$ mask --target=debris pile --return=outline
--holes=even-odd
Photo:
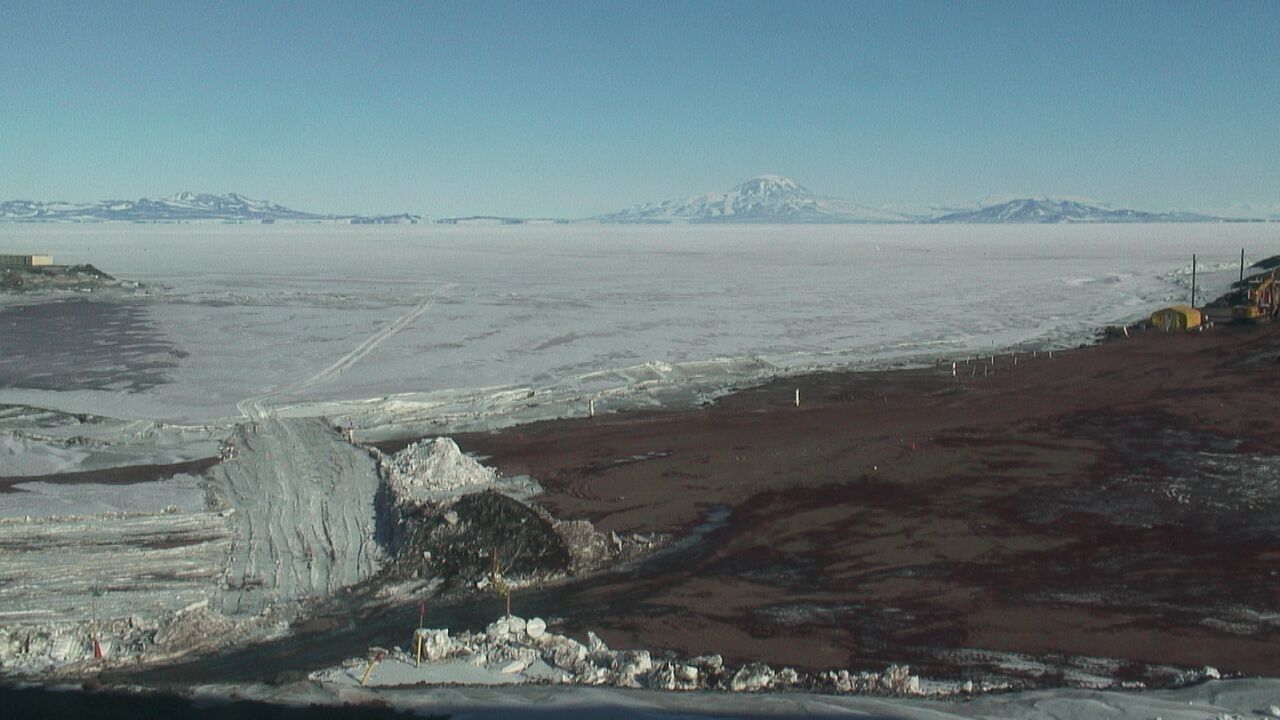
[[[564,540],[571,557],[571,572],[584,573],[642,558],[670,543],[670,536],[658,533],[640,533],[621,535],[615,532],[601,533],[587,520],[554,521],[553,525],[556,531]]]
[[[546,518],[519,501],[493,490],[463,496],[447,503],[429,503],[401,506],[398,510],[398,522],[393,526],[394,573],[405,579],[441,578],[446,584],[446,589],[484,590],[496,564],[505,578],[530,581],[564,573],[570,569],[570,554],[565,542]]]
[[[370,659],[351,659],[341,666],[311,674],[315,681],[342,684],[361,680],[374,685],[544,683],[670,690],[675,691],[714,690],[744,693],[784,690],[893,695],[923,695],[920,680],[905,666],[891,666],[882,673],[838,671],[806,674],[787,667],[777,671],[765,663],[752,663],[736,668],[725,664],[720,654],[691,658],[655,657],[647,650],[612,650],[595,633],[588,633],[586,643],[547,630],[546,622],[539,618],[525,619],[509,615],[490,624],[483,633],[465,632],[452,637],[447,629],[417,629],[409,651],[372,649]]]
[[[0,672],[18,675],[61,673],[72,675],[104,667],[180,656],[202,648],[215,646],[237,637],[262,624],[233,621],[207,608],[207,602],[160,619],[135,616],[108,620],[56,623],[27,627],[0,628]]]
[[[541,508],[523,502],[541,491],[537,483],[527,477],[505,477],[463,453],[451,438],[439,437],[417,441],[392,456],[378,454],[385,487],[378,508],[385,521],[381,537],[396,558],[392,573],[405,580],[442,579],[446,591],[486,591],[496,564],[503,578],[517,587],[550,578],[587,572],[646,555],[669,541],[664,535],[623,536],[598,533],[588,520],[559,521]]]

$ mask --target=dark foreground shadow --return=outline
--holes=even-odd
[[[322,719],[380,720],[415,716],[386,708],[357,706],[325,706],[291,707],[253,701],[238,701],[221,704],[196,704],[188,699],[165,693],[132,694],[128,693],[0,687],[0,704],[5,718],[20,719],[73,718],[155,720],[178,718],[189,718],[193,720],[240,720],[244,719],[285,720]],[[447,718],[446,715],[417,716]]]
[[[196,702],[177,695],[166,693],[136,694],[112,691],[54,690],[39,688],[15,688],[0,685],[0,715],[9,720],[68,718],[147,720],[167,720],[174,718],[197,720],[244,720],[251,719],[278,720],[381,720],[413,718],[444,719],[452,717],[453,707],[434,714],[430,709],[419,708],[411,712],[373,705],[316,705],[295,707],[245,700],[222,703]],[[647,705],[541,706],[535,700],[524,706],[499,701],[490,706],[469,703],[457,709],[458,714],[474,720],[504,718],[590,720],[601,718],[628,720],[660,720],[664,718],[704,718],[708,719],[749,718],[756,720],[799,720],[825,716],[811,711],[797,714],[772,714],[764,707],[739,712],[716,711],[717,698],[713,696],[706,699],[706,709],[691,709],[687,706],[667,708]],[[894,720],[892,715],[859,715],[867,720]],[[830,716],[848,716],[849,711],[835,708]]]

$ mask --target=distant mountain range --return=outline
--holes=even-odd
[[[645,204],[585,220],[603,223],[678,223],[885,224],[925,223],[956,224],[1238,222],[1242,220],[1187,212],[1162,213],[1113,208],[1054,198],[1020,198],[969,209],[934,209],[917,214],[864,206],[836,198],[818,196],[787,177],[763,174],[724,192],[710,192],[681,199]],[[334,215],[305,212],[232,193],[220,195],[183,192],[161,200],[109,200],[85,204],[20,200],[0,202],[0,222],[103,222],[118,221],[142,223],[213,222],[243,223],[316,222],[363,224],[413,224],[431,222],[444,224],[562,222],[566,220],[487,216],[434,218],[406,213],[387,215]]]
[[[1216,222],[1224,219],[1207,215],[1183,212],[1171,213],[1157,213],[1126,209],[1114,209],[1090,205],[1074,201],[1045,198],[1021,198],[973,210],[957,211],[929,219],[930,223],[964,223],[968,224],[999,223],[1157,223],[1184,222]]]
[[[1131,223],[1220,222],[1228,219],[1187,212],[1158,213],[1090,205],[1075,201],[1049,198],[1021,198],[972,209],[950,209],[918,214],[861,206],[838,199],[817,196],[790,179],[773,174],[754,178],[726,192],[712,192],[683,199],[638,205],[630,209],[595,217],[596,221],[612,223],[657,223],[666,222],[713,223],[957,223],[978,224],[1001,223]]]
[[[19,200],[0,202],[0,221],[21,222],[99,222],[120,221],[149,223],[158,222],[277,222],[417,223],[423,219],[419,216],[407,214],[366,216],[352,215],[325,215],[294,210],[268,201],[251,199],[235,193],[221,195],[183,192],[161,200],[107,200],[86,204]]]

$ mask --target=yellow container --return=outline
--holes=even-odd
[[[1165,330],[1189,330],[1200,326],[1202,322],[1202,315],[1199,310],[1187,305],[1177,305],[1156,311],[1151,317],[1151,323],[1154,328]]]

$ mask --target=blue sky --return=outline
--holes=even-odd
[[[1008,193],[1074,196],[1151,210],[1227,208],[1236,204],[1280,207],[1280,2],[775,2],[680,3],[676,2],[68,3],[8,1],[0,18],[0,198],[87,200],[163,196],[182,190],[243,193],[314,211],[583,216],[656,200],[727,188],[757,173],[787,174],[816,192],[870,205],[961,204]]]

